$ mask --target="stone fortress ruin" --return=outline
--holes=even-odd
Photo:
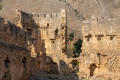
[[[40,72],[49,72],[50,74],[71,75],[73,74],[73,68],[72,63],[76,61],[79,63],[79,71],[76,75],[80,76],[81,77],[100,77],[108,80],[111,79],[116,79],[120,78],[119,74],[120,61],[119,57],[120,57],[119,51],[120,47],[119,42],[120,44],[119,29],[120,20],[110,19],[112,20],[99,20],[94,17],[93,17],[89,20],[87,20],[83,21],[83,25],[81,30],[83,37],[83,42],[82,51],[81,55],[77,58],[68,58],[66,54],[67,52],[67,17],[66,12],[63,8],[60,13],[38,13],[40,14],[33,13],[29,13],[18,10],[16,12],[16,22],[14,23],[9,22],[11,21],[7,21],[3,18],[0,18],[0,52],[1,50],[0,59],[1,63],[0,64],[0,80],[28,80],[31,74],[32,74],[39,71]]]
[[[80,72],[85,76],[93,76],[105,78],[107,80],[118,80],[120,76],[119,77],[120,71],[119,67],[120,65],[120,58],[119,60],[120,54],[119,52],[120,46],[119,47],[120,41],[120,35],[119,31],[120,27],[120,20],[118,19],[98,19],[93,16],[92,16],[90,20],[87,20],[83,21],[82,31],[83,39],[82,54],[80,55],[81,59],[80,58],[81,62],[79,65]],[[82,68],[83,67],[85,68]]]

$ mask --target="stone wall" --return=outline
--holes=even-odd
[[[79,66],[79,75],[86,77],[86,76],[91,77],[101,77],[103,79],[107,80],[111,79],[113,80],[120,79],[119,72],[119,64],[120,58],[119,60],[120,55],[119,46],[119,39],[120,35],[119,30],[120,26],[118,25],[120,24],[119,19],[98,20],[97,18],[93,17],[89,20],[85,20],[83,23],[82,31],[83,37],[83,43],[82,52],[79,58],[80,59]]]
[[[113,52],[119,52],[119,39],[120,35],[119,31],[120,27],[119,24],[120,26],[120,21],[119,23],[120,20],[114,19],[102,20],[98,20],[94,18],[91,18],[93,19],[86,21],[88,20],[84,21],[82,29],[83,39],[84,43],[83,41],[83,48],[82,46],[83,52],[94,52],[103,54],[110,51]]]
[[[31,31],[33,34],[33,39],[37,39],[35,48],[37,48],[36,51],[38,53],[48,54],[52,54],[61,53],[66,51],[66,36],[67,38],[66,34],[67,33],[66,20],[66,13],[64,9],[59,13],[49,13],[43,14],[45,13],[41,14],[42,13],[38,14],[34,14],[34,13],[32,14],[28,13],[18,10],[17,12],[17,16],[16,25],[21,27],[21,28],[26,30],[27,31]],[[40,50],[41,46],[42,45],[44,45],[45,43],[45,49],[47,50],[39,51],[37,50]],[[39,46],[40,48],[38,48]]]
[[[72,70],[68,65],[70,61],[69,62],[66,54],[67,36],[67,31],[66,16],[66,12],[64,9],[59,13],[35,14],[27,13],[20,10],[17,10],[16,15],[16,20],[15,24],[8,21],[4,20],[4,18],[0,18],[0,44],[1,60],[0,58],[1,64],[1,70],[0,75],[1,73],[0,79],[5,80],[28,80],[29,76],[35,72],[46,72],[56,74],[71,74]],[[17,75],[15,74],[20,73]]]
[[[6,43],[0,42],[0,63],[1,61],[0,66],[0,80],[24,80],[22,79],[26,80],[28,79],[30,74],[31,74],[32,66],[31,68],[32,64],[31,66],[31,60],[30,51],[20,47],[12,44],[8,44]]]
[[[20,28],[13,24],[8,21],[5,21],[4,18],[0,18],[0,61],[1,63],[0,70],[1,68],[0,73],[0,80],[27,80],[32,72],[35,71],[31,64],[32,60],[31,62],[31,49],[29,48],[31,45],[27,43],[30,42],[31,44],[30,36],[31,38],[31,34],[23,29]],[[35,65],[34,67],[36,67]]]

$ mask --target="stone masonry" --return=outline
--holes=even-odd
[[[82,51],[81,55],[77,58],[68,58],[66,54],[67,50],[67,25],[66,12],[63,8],[59,13],[30,13],[19,10],[16,11],[16,22],[14,23],[9,22],[11,21],[6,21],[5,19],[0,17],[0,62],[1,60],[0,67],[0,80],[28,80],[31,74],[33,74],[36,72],[47,72],[51,74],[69,75],[72,75],[74,69],[72,64],[75,62],[79,63],[79,72],[75,74],[82,77],[102,77],[100,78],[107,80],[111,80],[109,79],[115,80],[120,78],[119,73],[120,75],[120,53],[119,55],[120,51],[119,52],[120,46],[120,35],[119,31],[120,27],[120,20],[118,19],[100,19],[100,20],[93,16],[92,16],[90,20],[85,20],[82,25],[83,25],[81,30],[83,37]]]
[[[90,20],[87,20],[83,21],[82,32],[83,37],[83,41],[82,52],[80,56],[79,73],[83,76],[87,76],[91,77],[95,76],[96,77],[100,77],[106,80],[115,80],[120,79],[120,75],[119,77],[120,72],[119,68],[120,64],[119,65],[120,57],[119,59],[120,55],[120,44],[119,46],[120,34],[119,30],[120,28],[120,20],[118,19],[107,19],[109,20],[103,19],[97,19],[96,17],[92,16]]]

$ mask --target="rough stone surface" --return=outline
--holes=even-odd
[[[30,76],[30,74],[32,74],[37,71],[43,72],[47,72],[51,74],[59,74],[60,67],[59,63],[62,58],[61,59],[62,55],[59,59],[57,59],[60,53],[62,54],[63,52],[63,55],[66,50],[66,32],[67,34],[66,27],[66,12],[63,8],[60,13],[48,14],[33,14],[24,12],[20,10],[17,10],[16,13],[16,19],[15,24],[11,23],[3,18],[0,18],[0,59],[1,63],[0,68],[0,80],[28,80]]]
[[[56,13],[30,13],[19,10],[16,11],[16,16],[15,23],[11,23],[10,21],[6,21],[5,19],[0,17],[0,71],[0,80],[27,80],[30,78],[34,80],[34,79],[53,80],[61,79],[65,80],[65,78],[69,80],[70,80],[71,79],[65,76],[66,75],[70,75],[72,80],[77,80],[82,79],[84,80],[84,77],[88,77],[88,79],[93,80],[97,80],[101,79],[106,80],[115,80],[120,78],[119,74],[120,70],[119,68],[120,66],[120,50],[119,52],[120,47],[119,34],[120,36],[119,30],[120,20],[118,19],[97,19],[96,17],[92,16],[90,20],[87,20],[83,21],[82,26],[81,33],[82,31],[82,38],[83,42],[82,47],[82,52],[79,58],[70,58],[66,55],[67,51],[67,14],[66,12],[63,8],[60,12]],[[72,64],[77,62],[78,64],[79,62],[79,69],[78,73],[73,72],[75,71],[74,67]],[[55,74],[57,76],[53,76],[55,75],[49,77],[49,74]],[[42,77],[41,76],[42,74],[46,76]],[[43,72],[47,72],[48,74],[47,74]]]
[[[98,19],[93,16],[92,16],[90,20],[87,20],[83,21],[82,31],[83,37],[83,41],[82,52],[79,58],[80,58],[79,71],[80,75],[84,76],[95,77],[99,77],[106,80],[110,80],[108,79],[115,80],[120,79],[119,72],[120,72],[119,68],[120,64],[119,65],[120,58],[119,60],[120,54],[119,47],[119,35],[120,37],[119,28],[120,28],[119,23],[120,25],[119,19]]]

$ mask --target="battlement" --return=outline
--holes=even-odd
[[[66,24],[66,19],[65,21],[66,17],[66,12],[63,8],[63,10],[60,11],[62,12],[56,13],[32,13],[24,12],[20,10],[17,10],[16,15],[17,13],[16,24],[17,26],[21,26],[20,27],[25,29],[26,28],[32,29],[36,27],[36,25],[39,25],[39,27],[48,26],[48,25],[53,26],[58,26],[59,25],[60,26],[62,24]]]
[[[43,18],[47,18],[45,19],[51,18],[55,18],[60,17],[60,14],[58,13],[43,13],[37,14],[33,13],[33,15],[32,13],[33,17],[37,17],[40,18],[38,17]]]
[[[63,8],[60,13],[39,13],[35,14],[37,13],[32,13],[33,17],[34,17],[47,18],[45,19],[49,18],[53,18],[62,17],[66,17],[66,12]]]

